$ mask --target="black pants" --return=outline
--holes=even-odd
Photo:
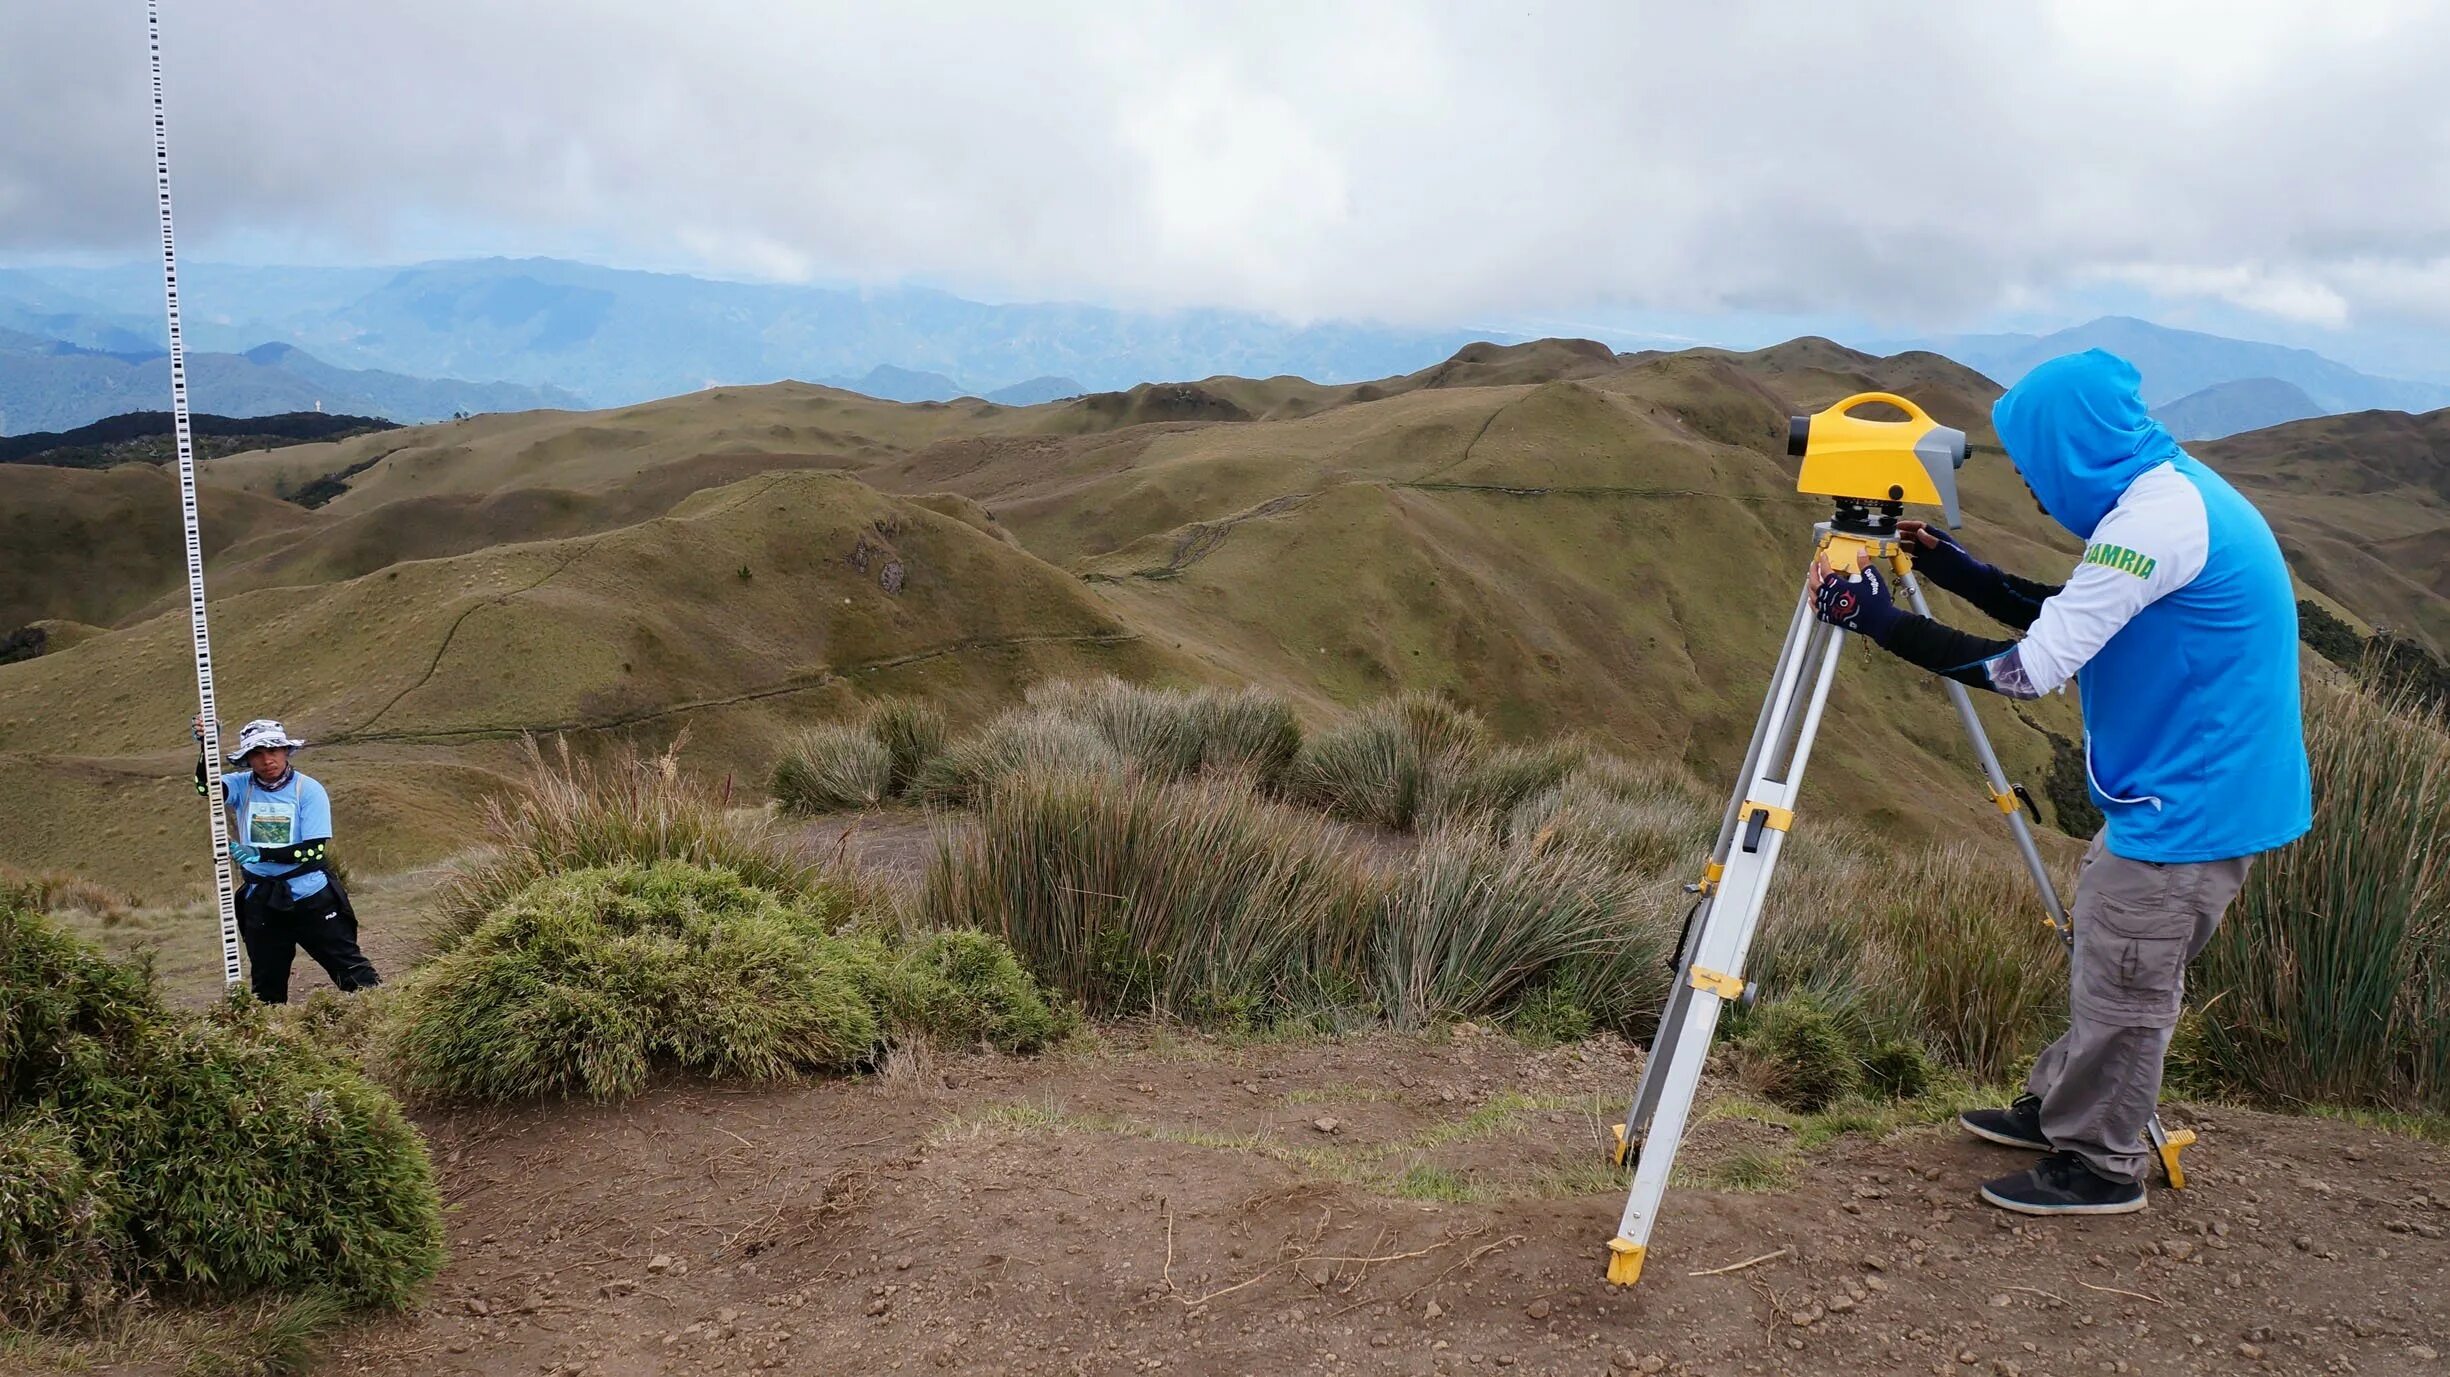
[[[379,973],[359,948],[356,915],[338,881],[328,876],[325,889],[281,912],[267,902],[274,887],[286,881],[253,882],[238,897],[241,936],[248,953],[252,988],[259,1001],[286,1004],[290,971],[296,950],[302,947],[327,973],[336,987],[346,993],[380,985]]]

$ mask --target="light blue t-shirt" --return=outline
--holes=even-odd
[[[295,864],[260,860],[262,848],[290,847],[332,837],[331,808],[327,792],[319,782],[292,769],[289,779],[277,789],[266,789],[257,783],[251,771],[224,774],[222,782],[232,818],[232,855],[249,875],[257,876],[278,875]],[[318,869],[288,879],[293,899],[304,899],[321,892],[329,881]]]

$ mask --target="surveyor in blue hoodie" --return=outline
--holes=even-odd
[[[2087,544],[2067,583],[2052,587],[1997,570],[1922,522],[1898,523],[1918,572],[2024,636],[2013,641],[1975,637],[1895,606],[1889,580],[1867,561],[1847,576],[1817,566],[1811,588],[1821,618],[1870,637],[1905,660],[1974,687],[2028,700],[2075,682],[2085,725],[2089,789],[2107,821],[2086,852],[2074,905],[2069,1030],[2038,1057],[2023,1094],[2008,1108],[1968,1112],[1960,1123],[1979,1138],[2047,1154],[2035,1167],[1985,1184],[1983,1199],[2021,1214],[2116,1214],[2145,1208],[2146,1130],[2156,1110],[2164,1057],[2181,1008],[2184,968],[2209,940],[2257,854],[2299,838],[2311,825],[2311,784],[2301,731],[2295,599],[2280,549],[2262,515],[2227,482],[2184,452],[2142,404],[2137,370],[2123,358],[2097,349],[2044,362],[1998,400],[1991,414],[2000,440],[2045,512]]]

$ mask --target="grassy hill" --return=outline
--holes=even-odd
[[[500,415],[221,458],[206,468],[216,641],[232,718],[274,712],[318,744],[307,766],[333,784],[346,844],[369,865],[406,864],[469,844],[470,808],[526,731],[662,741],[687,728],[698,767],[758,781],[782,736],[886,692],[919,693],[974,721],[1050,674],[1271,685],[1315,713],[1401,688],[1434,687],[1481,711],[1507,736],[1577,730],[1723,778],[1739,756],[1823,506],[1793,493],[1784,416],[1862,389],[1901,391],[1973,435],[1978,454],[1962,475],[1968,542],[2003,565],[2046,578],[2065,572],[2076,546],[2034,507],[1986,427],[1995,385],[1936,354],[1871,357],[1811,338],[1760,351],[1617,355],[1587,340],[1473,346],[1434,368],[1362,385],[1213,377],[1011,408],[977,400],[900,405],[802,383],[719,389],[607,412]],[[158,470],[39,474],[54,486],[5,505],[30,540],[66,526],[102,541],[122,511],[158,523],[88,556],[63,539],[0,586],[15,622],[50,616],[107,628],[0,671],[1,830],[18,865],[76,863],[134,888],[174,887],[199,875],[183,730],[192,702],[176,536]],[[2358,617],[2443,634],[2445,511],[2437,418],[2343,418],[2239,437],[2203,451],[2266,504],[2313,592]],[[1943,698],[1925,678],[1860,649],[1850,652],[1813,777],[1815,805],[1909,833],[1996,831]],[[2076,714],[2060,700],[1982,706],[2010,772],[2038,787]],[[318,480],[340,492],[312,512],[274,499]]]

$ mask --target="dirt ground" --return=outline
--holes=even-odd
[[[1034,1060],[920,1055],[864,1079],[773,1089],[671,1084],[627,1105],[423,1114],[451,1211],[452,1262],[419,1311],[347,1332],[321,1367],[331,1373],[637,1376],[706,1373],[1495,1373],[2427,1373],[2450,1346],[2450,1149],[2353,1125],[2230,1109],[2175,1115],[2202,1130],[2189,1192],[2156,1191],[2146,1214],[2090,1220],[2023,1221],[1979,1205],[1974,1186],[2027,1160],[1936,1126],[1828,1143],[1784,1190],[1711,1190],[1712,1162],[1782,1144],[1790,1129],[1725,1112],[1700,1122],[1640,1286],[1610,1289],[1601,1275],[1623,1188],[1599,1160],[1602,1127],[1632,1086],[1640,1054],[1614,1040],[1539,1052],[1468,1030],[1448,1040],[1377,1034],[1341,1042],[1231,1048],[1159,1032],[1108,1034],[1092,1046]]]

